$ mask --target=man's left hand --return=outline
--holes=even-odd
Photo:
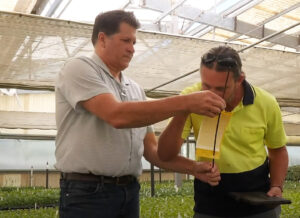
[[[216,164],[215,163],[213,168],[211,162],[195,162],[194,169],[193,168],[194,173],[193,174],[195,177],[203,182],[207,183],[212,186],[217,186],[219,183],[221,179],[220,173],[218,168]]]
[[[282,197],[282,192],[280,187],[274,186],[275,187],[271,187],[267,194],[268,196],[273,197]]]

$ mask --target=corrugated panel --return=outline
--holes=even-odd
[[[295,24],[300,21],[295,21],[287,18],[285,17],[280,17],[270,22],[265,25],[266,28],[273,29],[279,31],[284,29]],[[285,32],[288,34],[294,33],[296,32],[298,27],[296,27],[287,31]]]
[[[239,18],[237,19],[254,24],[258,24],[262,22],[268,18],[279,13],[284,10],[300,2],[297,0],[275,0],[277,1],[271,0],[266,0],[256,6],[255,6],[237,17]],[[280,30],[285,28],[293,24],[298,21],[299,23],[300,19],[300,15],[299,9],[295,9],[297,10],[292,11],[287,14],[284,15],[280,18],[278,18],[271,22],[266,24],[266,27],[269,28],[276,30]]]
[[[296,4],[297,3],[299,3],[299,0],[264,0],[258,5],[253,8],[255,8],[261,10],[268,11],[272,13],[277,13]]]
[[[300,8],[298,8],[294,10],[288,13],[287,13],[285,17],[296,20],[296,21],[300,21]]]
[[[298,8],[280,17],[273,20],[265,25],[266,28],[268,28],[276,30],[281,30],[298,22],[300,22],[300,8]],[[265,1],[261,4],[254,8],[259,9],[271,13],[269,14],[275,15],[288,8],[300,2],[297,0],[291,0],[287,1]],[[285,32],[289,34],[293,33],[296,33],[299,29],[298,30],[297,27]]]
[[[273,14],[254,8],[252,8],[238,16],[237,15],[237,19],[248,23],[254,24],[258,24],[262,22],[269,17],[273,15]]]
[[[235,36],[235,33],[233,32],[227,31],[220,29],[216,29],[215,34],[217,36],[218,36],[217,40],[224,40],[224,41],[233,36]],[[238,41],[243,44],[252,44],[258,41],[258,39],[249,37],[244,35],[244,36],[239,37],[239,39]],[[269,47],[267,46],[271,43],[267,42],[262,42],[261,41],[260,46],[264,46]],[[214,34],[211,32],[206,35],[211,36]],[[212,38],[206,37],[208,38],[206,39],[214,39]]]
[[[222,29],[216,28],[216,31],[215,32],[219,35],[224,37],[225,38],[231,37],[235,35],[235,33],[230,31],[227,31]]]

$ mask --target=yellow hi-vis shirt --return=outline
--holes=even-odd
[[[267,92],[257,87],[252,86],[246,81],[243,82],[244,90],[244,96],[241,102],[236,106],[232,112],[233,113],[225,132],[220,150],[220,159],[215,160],[215,161],[219,168],[221,173],[239,173],[252,170],[263,164],[266,159],[267,153],[264,145],[272,149],[283,147],[286,143],[286,138],[279,106],[275,98]],[[187,118],[181,138],[186,139],[189,135],[192,128],[197,141],[197,139],[199,130],[203,116],[191,113]],[[198,83],[184,89],[181,94],[187,94],[201,90],[201,83]],[[201,161],[211,161],[211,159],[202,158]]]

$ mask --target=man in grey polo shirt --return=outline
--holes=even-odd
[[[96,17],[93,31],[92,40],[95,50],[94,54],[90,57],[80,57],[69,60],[57,77],[56,86],[56,120],[58,129],[56,143],[56,168],[62,171],[60,205],[60,217],[106,217],[139,217],[139,185],[136,178],[142,173],[141,159],[143,155],[150,162],[160,167],[190,174],[212,185],[217,185],[220,178],[218,170],[211,167],[210,163],[200,163],[178,156],[168,162],[160,161],[157,154],[157,143],[151,124],[179,114],[197,113],[213,117],[226,107],[223,99],[209,91],[199,92],[188,95],[172,97],[153,101],[147,101],[143,89],[136,83],[124,75],[121,71],[127,68],[134,53],[134,46],[136,39],[136,30],[140,25],[132,13],[119,10],[102,13]]]

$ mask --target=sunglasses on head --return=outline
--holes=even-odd
[[[222,55],[215,56],[217,55],[213,55],[215,54],[207,53],[202,57],[202,63],[205,65],[209,65],[215,62],[220,66],[225,67],[236,67],[238,65],[236,60],[231,57],[226,56]]]

